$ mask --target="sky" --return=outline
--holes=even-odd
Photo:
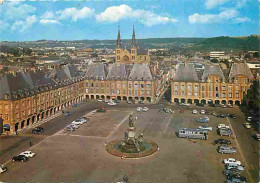
[[[118,26],[120,26],[121,34],[121,38],[126,39],[131,38],[133,24],[135,27],[136,35],[136,39],[151,38],[188,37],[206,37],[229,36],[246,36],[254,34],[259,34],[259,6],[260,0],[139,0],[90,0],[86,1],[74,0],[67,0],[15,1],[5,0],[0,6],[0,41],[31,41],[45,39],[50,40],[54,40],[111,39],[116,39],[117,35]]]

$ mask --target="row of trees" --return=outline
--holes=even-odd
[[[32,51],[31,49],[26,47],[22,48],[15,48],[3,45],[1,46],[0,47],[0,52],[2,52],[12,54],[15,56],[19,56],[23,54],[29,55],[33,52]]]
[[[249,90],[247,91],[247,95],[246,93],[244,100],[245,99],[248,104],[249,101],[253,101],[253,104],[255,108],[259,109],[260,105],[260,81],[256,79],[256,80],[253,81],[252,85],[251,85]]]

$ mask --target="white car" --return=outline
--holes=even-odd
[[[117,104],[113,102],[109,102],[108,105],[115,105]]]
[[[30,157],[31,158],[35,156],[36,154],[30,151],[25,151],[21,153],[19,154],[21,155],[25,155],[23,156]]]
[[[232,168],[237,169],[241,171],[244,171],[244,166],[239,165],[235,164],[226,164],[225,167],[227,170],[234,169]]]
[[[193,110],[192,112],[193,114],[197,114],[197,110]]]
[[[252,121],[252,117],[250,115],[249,118],[248,116],[246,120],[250,122]]]
[[[204,130],[212,131],[213,128],[211,127],[206,126],[202,125],[204,126],[200,126],[197,128]]]
[[[144,112],[148,111],[148,107],[144,107],[143,110]]]
[[[103,100],[101,99],[97,99],[98,102],[103,102]]]
[[[81,125],[85,122],[82,122],[82,121],[78,119],[74,121],[73,120],[72,124]]]
[[[231,128],[227,125],[223,124],[219,124],[217,127],[219,128],[217,129],[224,128],[230,129]]]
[[[142,107],[137,107],[137,111],[140,112],[142,111]]]
[[[70,128],[77,129],[80,127],[79,124],[71,124],[67,126],[66,127],[66,128]]]
[[[201,114],[205,114],[205,110],[201,110],[200,114],[201,112]]]
[[[227,158],[229,159],[224,159],[223,162],[225,164],[234,164],[241,165],[241,161],[239,161],[233,158]]]
[[[105,99],[104,102],[107,103],[110,101],[107,99]]]
[[[82,118],[84,117],[78,119],[81,120],[83,123],[87,123],[88,119],[87,121],[87,118]]]

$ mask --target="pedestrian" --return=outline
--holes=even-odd
[[[29,146],[30,145],[31,148],[33,146],[33,144],[30,140]]]
[[[136,115],[135,120],[137,120],[137,116]]]
[[[16,131],[16,136],[18,136],[18,131],[16,129],[15,133]]]

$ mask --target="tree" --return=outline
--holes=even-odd
[[[30,55],[32,52],[33,51],[29,48],[25,47],[24,49],[23,47],[23,53],[27,55]]]
[[[254,52],[253,55],[254,58],[259,58],[259,52]]]
[[[218,59],[214,59],[216,58],[212,59],[211,58],[210,62],[217,63],[218,63]]]

